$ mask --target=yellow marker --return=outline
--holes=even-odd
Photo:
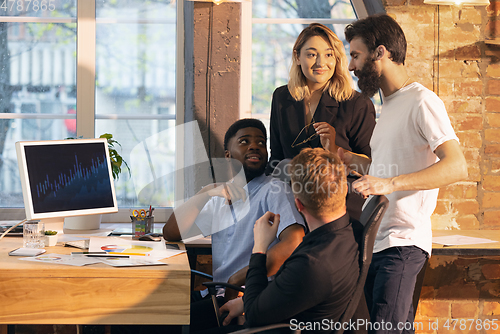
[[[117,252],[108,252],[108,254],[119,255],[124,255],[141,256],[150,256],[150,254],[131,253]]]

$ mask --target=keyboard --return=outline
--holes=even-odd
[[[23,225],[20,225],[11,230],[6,236],[23,236]],[[0,224],[0,235],[1,235],[7,230],[13,226],[15,224],[10,225],[6,225],[2,224],[1,226]]]

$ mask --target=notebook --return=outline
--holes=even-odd
[[[82,240],[78,240],[68,241],[64,243],[66,247],[67,246],[74,247],[76,248],[83,249],[88,249],[89,247],[89,239],[86,239]]]

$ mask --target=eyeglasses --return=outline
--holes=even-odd
[[[306,143],[312,140],[318,136],[319,135],[315,132],[310,136],[304,140],[298,143],[297,144],[297,140],[299,140],[299,138],[304,131],[307,133],[307,130],[308,132],[310,126],[311,126],[315,123],[314,118],[313,118],[310,123],[304,126],[299,133],[291,145],[292,148],[294,148],[298,146]]]

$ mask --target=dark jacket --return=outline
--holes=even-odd
[[[284,263],[275,276],[274,280],[268,283],[265,254],[252,254],[246,278],[246,288],[244,296],[244,305],[246,321],[246,325],[252,327],[284,322],[297,326],[301,323],[314,323],[321,327],[314,333],[328,333],[332,329],[329,325],[325,328],[324,323],[330,324],[330,319],[334,323],[339,321],[355,288],[359,273],[358,256],[358,245],[354,238],[353,231],[347,214],[340,218],[316,229],[305,236],[302,242]]]

